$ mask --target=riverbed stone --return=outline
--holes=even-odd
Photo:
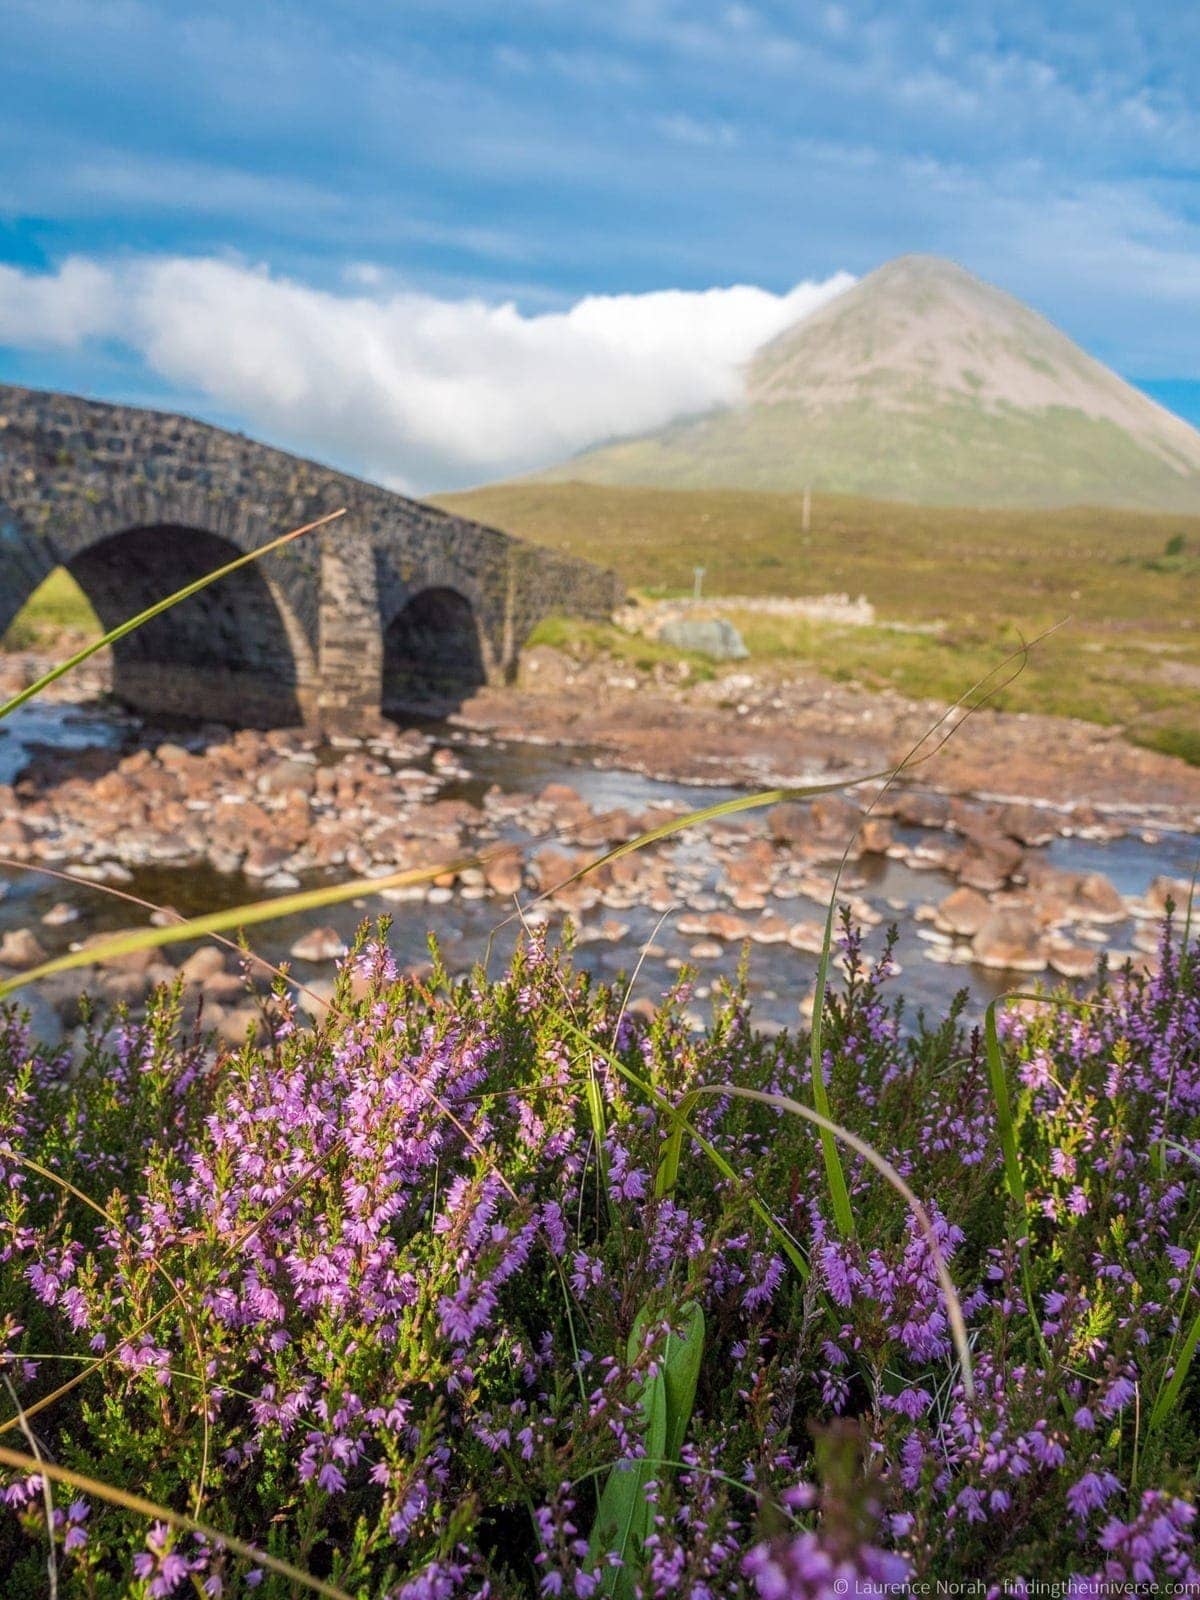
[[[723,946],[715,940],[708,939],[698,941],[689,947],[689,957],[696,960],[708,961],[718,959],[723,955]]]
[[[1075,909],[1080,919],[1094,923],[1103,924],[1117,923],[1125,920],[1129,913],[1122,896],[1109,879],[1102,874],[1094,872],[1082,875],[1076,882],[1073,896]]]
[[[936,927],[949,934],[972,938],[984,924],[990,914],[989,902],[979,891],[965,886],[957,889],[939,903],[936,909]]]
[[[1021,864],[1024,852],[1018,844],[998,834],[981,834],[969,840],[958,863],[957,874],[961,884],[987,893],[1004,887]]]
[[[1050,969],[1058,975],[1071,979],[1083,979],[1093,976],[1096,968],[1097,954],[1095,950],[1066,942],[1057,942],[1050,943],[1047,958]]]
[[[1046,963],[1046,949],[1036,920],[1029,911],[1014,907],[992,910],[975,934],[972,943],[972,954],[977,963],[990,970],[1037,972],[1044,970]]]
[[[22,927],[8,930],[0,940],[0,965],[21,971],[32,969],[48,959],[47,952],[31,929]]]
[[[346,952],[347,946],[336,928],[326,925],[311,930],[295,941],[290,948],[290,954],[293,959],[314,963],[325,963],[340,959]]]
[[[216,947],[209,945],[192,952],[183,962],[178,970],[186,984],[204,984],[216,974],[225,972],[226,960],[224,953]]]
[[[485,881],[493,893],[504,898],[510,898],[521,891],[523,884],[523,864],[520,852],[514,848],[493,853],[484,861],[483,872]]]
[[[65,901],[58,901],[46,911],[41,918],[42,923],[48,927],[58,927],[67,925],[78,920],[80,916],[78,908]]]
[[[810,954],[820,954],[824,947],[824,927],[814,922],[798,922],[790,926],[786,942],[793,948]]]

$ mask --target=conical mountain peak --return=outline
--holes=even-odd
[[[1110,504],[1174,510],[1200,510],[1200,433],[1121,379],[1025,303],[944,258],[912,253],[890,261],[762,346],[745,368],[745,396],[739,404],[592,452],[553,471],[556,478],[678,487],[814,488],[923,502],[1004,505]]]

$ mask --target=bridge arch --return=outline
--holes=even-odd
[[[399,606],[383,633],[382,704],[385,713],[407,709],[452,710],[488,681],[488,647],[475,606],[462,590],[444,583],[434,583],[416,590]]]
[[[271,557],[262,558],[210,586],[127,636],[112,648],[113,694],[133,709],[252,726],[293,726],[307,719],[316,672],[315,651],[296,610],[297,586]],[[226,509],[164,486],[153,493],[129,494],[130,485],[117,477],[106,498],[95,493],[72,504],[54,504],[33,530],[0,508],[0,633],[50,572],[63,566],[82,588],[106,631],[193,581],[259,547],[284,530],[245,516],[234,520]]]
[[[256,562],[219,581],[133,632],[113,646],[113,694],[134,709],[263,727],[296,725],[304,720],[301,697],[310,652],[286,600]],[[163,524],[126,529],[89,543],[64,563],[91,603],[106,631],[243,553],[230,539],[202,528]]]

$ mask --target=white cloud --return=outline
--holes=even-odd
[[[0,268],[0,342],[19,348],[80,345],[100,337],[124,343],[160,378],[241,418],[248,429],[399,486],[420,490],[484,480],[548,465],[603,439],[659,426],[673,417],[737,400],[741,366],[759,345],[854,281],[845,273],[779,295],[751,286],[583,298],[567,310],[525,315],[515,304],[383,290],[361,271],[346,293],[313,288],[237,262],[164,256],[110,265],[75,258],[50,275]]]
[[[112,333],[119,316],[119,298],[111,272],[83,258],[71,258],[54,274],[31,274],[0,264],[0,345],[23,349],[70,348],[89,338]]]

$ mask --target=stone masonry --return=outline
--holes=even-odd
[[[118,644],[114,651],[114,692],[136,708],[260,726],[296,724],[349,728],[369,725],[381,715],[385,683],[420,675],[423,661],[390,662],[389,652],[419,649],[468,689],[472,681],[504,682],[512,675],[521,644],[538,621],[551,613],[607,618],[622,598],[614,573],[558,554],[246,438],[184,417],[57,394],[0,386],[0,634],[47,575],[60,564],[76,577],[107,629],[215,568],[341,506],[346,517],[215,583]]]

